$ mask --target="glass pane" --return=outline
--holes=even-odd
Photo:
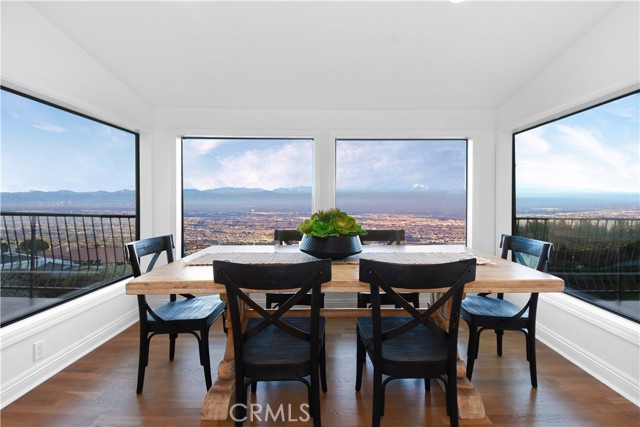
[[[336,207],[353,215],[365,229],[405,229],[407,244],[466,244],[466,190],[467,140],[354,140],[342,139],[336,141]]]
[[[289,139],[193,138],[184,137],[183,145],[183,253],[188,254],[213,244],[273,244],[275,228],[294,228],[311,214],[313,139]]]
[[[555,253],[549,265],[549,271],[565,280],[565,292],[637,321],[640,317],[640,94],[636,93],[514,135],[516,207],[516,234],[553,242]]]
[[[68,111],[11,91],[2,89],[2,108],[1,213],[0,236],[2,248],[1,280],[2,321],[4,325],[113,282],[132,273],[124,258],[124,244],[136,239],[136,168],[137,134]]]

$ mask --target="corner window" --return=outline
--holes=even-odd
[[[138,211],[137,194],[137,162],[138,134],[2,87],[1,96],[2,131],[1,186],[0,198],[2,219],[0,226],[1,259],[0,270],[1,294],[1,320],[3,326],[115,282],[132,273],[123,256],[125,243],[136,240]]]
[[[637,92],[518,133],[514,134],[514,219],[513,230],[515,234],[553,242],[555,252],[548,266],[549,272],[564,279],[566,293],[635,321],[640,320],[640,94]]]

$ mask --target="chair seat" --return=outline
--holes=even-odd
[[[461,313],[461,317],[466,320],[470,320],[470,316],[474,316],[480,318],[511,318],[521,311],[522,308],[508,301],[492,297],[468,294],[462,302]],[[526,321],[528,318],[527,313],[524,313],[521,319]]]
[[[167,321],[176,322],[185,321],[183,322],[205,321],[213,323],[225,309],[225,304],[220,299],[218,295],[205,296],[187,299],[180,299],[166,303],[154,310],[159,317]],[[151,323],[158,323],[150,314],[147,314],[147,320]]]
[[[246,377],[260,381],[279,380],[287,378],[303,377],[309,375],[311,371],[311,367],[308,341],[298,339],[283,331],[275,325],[271,325],[261,333],[245,342],[243,348],[244,355],[243,360],[246,367]],[[301,317],[284,317],[280,319],[297,328],[306,332],[310,332],[310,319]],[[319,337],[321,349],[324,339],[326,320],[323,316],[319,318]],[[260,323],[263,319],[253,318],[247,322],[247,330]]]
[[[448,352],[448,342],[422,325],[418,325],[410,331],[398,337],[385,341],[382,345],[382,373],[393,372],[395,377],[401,377],[405,375],[409,377],[416,377],[416,370],[424,371],[424,376],[434,375],[430,371],[440,372],[446,369]],[[373,337],[372,317],[358,317],[355,322],[360,335],[366,343]],[[382,320],[382,330],[385,331],[405,323],[408,317],[394,316],[384,316]],[[373,343],[366,348],[368,354],[373,358]]]

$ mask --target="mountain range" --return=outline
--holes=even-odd
[[[196,215],[214,211],[221,212],[270,211],[277,212],[309,212],[311,204],[312,192],[310,187],[279,188],[274,190],[226,187],[206,190],[185,189],[183,193],[185,215]],[[466,197],[464,192],[457,193],[433,191],[419,190],[410,191],[360,191],[338,192],[337,197],[337,207],[351,213],[406,213],[453,217],[464,217],[466,210]],[[94,192],[76,192],[63,190],[50,192],[37,191],[21,192],[0,192],[0,209],[5,212],[28,212],[32,211],[62,213],[86,213],[99,211],[135,213],[136,194],[131,190],[124,190],[113,192],[98,191]]]

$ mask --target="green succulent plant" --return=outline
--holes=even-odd
[[[316,237],[347,236],[363,235],[367,233],[356,221],[353,217],[342,211],[336,208],[326,210],[321,210],[312,214],[310,218],[304,220],[296,229],[307,235]]]

